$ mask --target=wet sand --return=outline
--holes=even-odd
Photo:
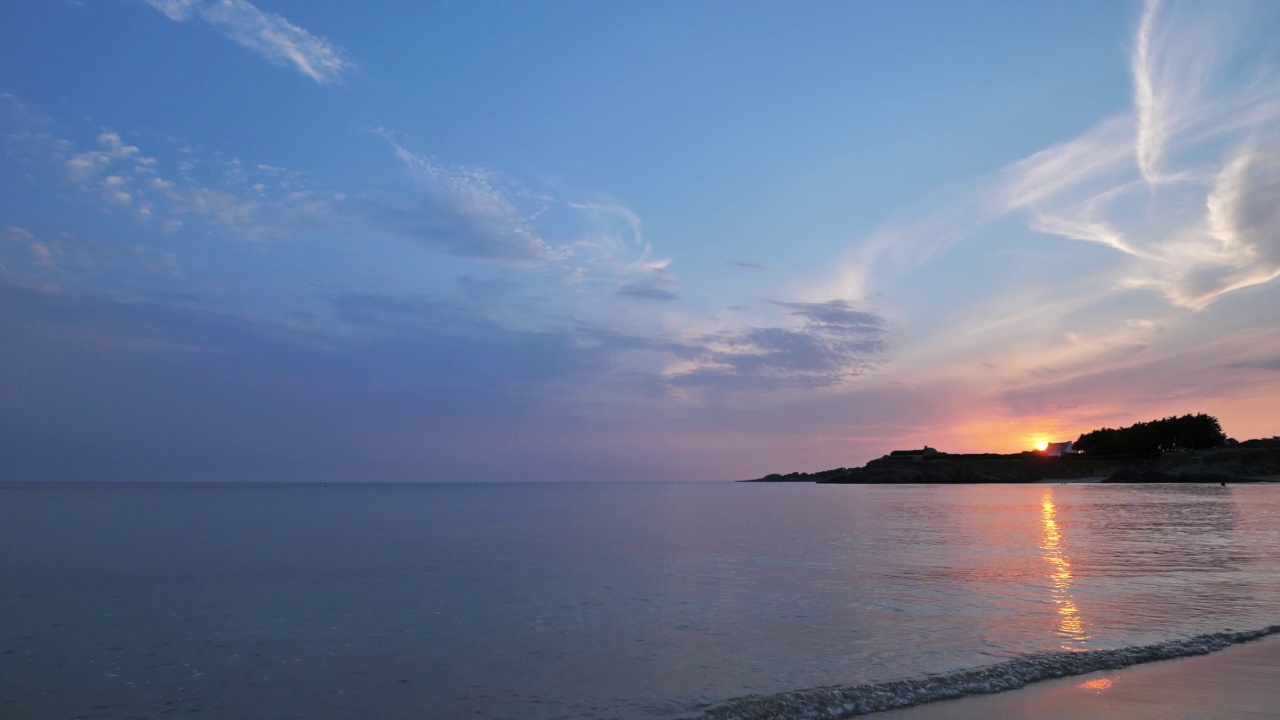
[[[976,696],[873,715],[879,720],[987,720],[994,718],[1049,720],[1229,720],[1280,719],[1280,638],[1273,636],[1213,653],[1042,682],[1023,689],[992,695]]]

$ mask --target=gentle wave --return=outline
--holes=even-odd
[[[752,695],[733,699],[704,711],[698,718],[705,720],[834,720],[974,695],[989,694],[1020,688],[1039,681],[1125,667],[1143,663],[1209,653],[1280,632],[1280,624],[1248,631],[1228,631],[1140,646],[1082,651],[1052,651],[1030,654],[997,664],[970,669],[909,679],[852,686],[829,686],[769,695]]]

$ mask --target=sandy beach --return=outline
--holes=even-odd
[[[992,695],[971,697],[882,713],[874,716],[888,720],[988,720],[992,718],[1051,720],[1146,720],[1280,719],[1280,638],[1275,636],[1206,655],[1170,660],[1042,682],[1023,689]]]

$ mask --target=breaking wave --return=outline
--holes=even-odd
[[[828,686],[768,695],[751,695],[733,699],[712,707],[695,717],[705,720],[834,720],[974,695],[989,694],[1020,688],[1039,681],[1125,667],[1148,662],[1205,654],[1280,632],[1280,624],[1260,629],[1245,631],[1227,631],[1133,647],[1079,651],[1051,651],[1029,654],[996,664],[941,674],[934,674],[908,679],[851,686]]]

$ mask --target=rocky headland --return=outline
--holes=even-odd
[[[1010,454],[955,454],[939,452],[930,448],[895,452],[854,468],[840,468],[814,473],[774,474],[745,482],[810,482],[828,484],[906,484],[1023,483],[1056,480],[1100,479],[1104,482],[1255,482],[1280,480],[1280,440],[1265,438],[1212,449],[1150,454],[1072,454],[1052,456],[1037,452]]]

